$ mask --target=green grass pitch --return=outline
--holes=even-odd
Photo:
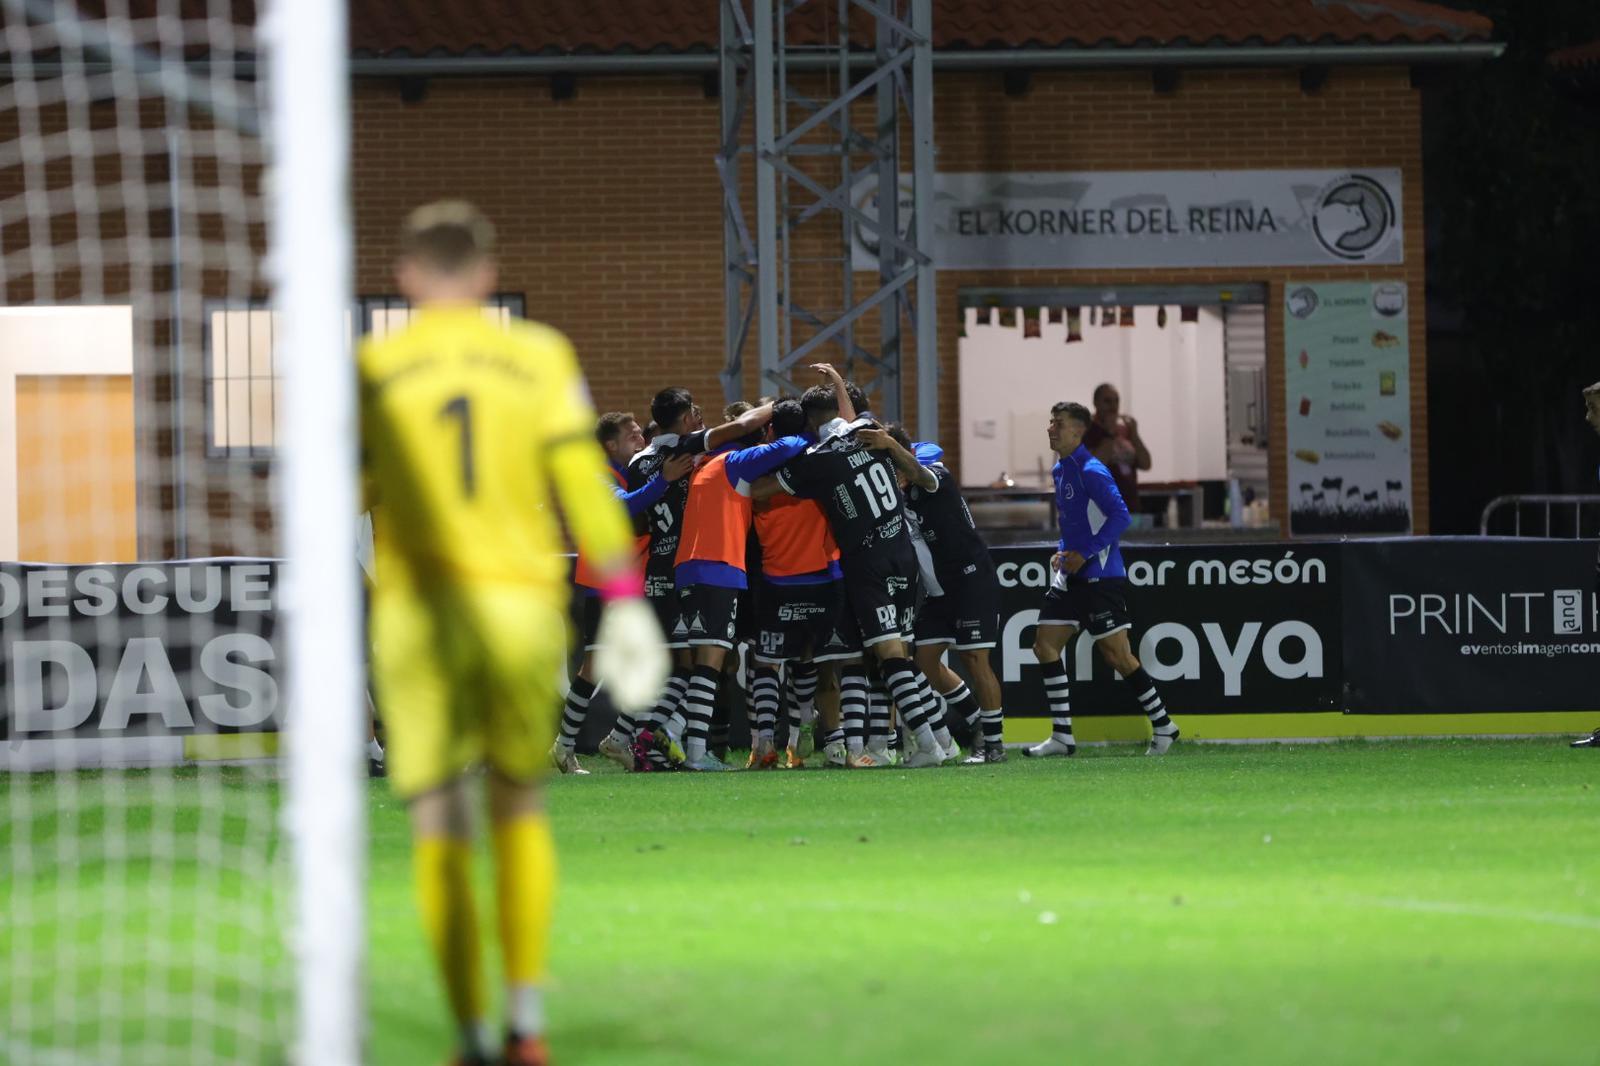
[[[554,781],[549,792],[563,858],[550,1005],[557,1061],[576,1064],[929,1063],[1518,1063],[1595,1061],[1594,1019],[1600,1002],[1600,756],[1551,740],[1182,747],[1163,761],[1126,746],[1084,750],[1074,760],[944,770],[651,776],[604,773]],[[371,907],[374,1062],[431,1063],[449,1040],[413,916],[402,811],[375,786]]]
[[[1144,759],[1130,746],[1088,749],[1069,761],[923,771],[622,775],[591,759],[592,777],[554,779],[549,791],[562,861],[549,1008],[558,1064],[1153,1063],[1593,1063],[1600,988],[1600,756],[1553,739],[1179,747],[1168,759]],[[452,1035],[414,911],[405,814],[380,781],[370,784],[369,1062],[396,1066],[443,1063]],[[136,1038],[141,988],[109,971],[82,989],[86,1026],[61,1041],[92,1047],[108,1006]],[[182,864],[162,871],[156,897],[179,913],[215,908],[205,893],[249,887]],[[182,795],[170,777],[129,775],[106,796],[130,807],[105,824],[145,824],[141,795]],[[44,894],[64,890],[60,879],[22,885],[0,868],[0,898],[44,915]],[[42,811],[52,796],[49,778],[35,778],[0,811]],[[228,1010],[248,1010],[249,990],[212,979],[207,986]],[[30,944],[117,932],[100,929],[28,929]],[[219,928],[186,919],[162,927],[172,936],[208,940]],[[249,792],[259,829],[263,785],[236,780],[209,798]],[[73,874],[70,887],[87,898],[107,887],[88,866]],[[180,830],[230,825],[182,810],[165,818]],[[486,854],[479,867],[483,930],[493,930]],[[19,939],[0,914],[0,976]],[[20,827],[0,824],[0,858],[10,858]],[[119,891],[145,892],[137,865],[118,877]],[[220,1056],[235,1046],[224,1032],[211,1041]],[[43,819],[27,829],[31,839],[50,838]],[[94,812],[75,831],[97,831]]]

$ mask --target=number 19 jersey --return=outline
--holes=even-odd
[[[891,461],[884,453],[867,450],[854,431],[877,425],[863,418],[833,433],[776,472],[781,487],[790,495],[817,501],[826,514],[843,561],[867,554],[911,551],[903,500]]]
[[[475,305],[419,309],[404,330],[363,342],[358,355],[364,463],[374,516],[377,580],[410,578],[421,583],[445,580],[536,586],[564,599],[567,569],[560,520],[554,501],[558,483],[593,487],[594,506],[570,507],[567,517],[575,543],[593,559],[615,559],[628,553],[632,539],[623,510],[607,490],[604,455],[593,441],[594,413],[570,343],[557,330],[521,320],[506,326],[488,320]]]

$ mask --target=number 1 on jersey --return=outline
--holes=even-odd
[[[454,418],[459,420],[463,488],[465,496],[472,497],[475,493],[475,472],[473,454],[473,436],[471,412],[469,398],[465,395],[459,395],[447,402],[439,412],[439,418]]]

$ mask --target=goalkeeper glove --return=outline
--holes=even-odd
[[[595,669],[619,709],[630,714],[647,708],[659,697],[671,667],[671,659],[654,611],[645,599],[636,596],[612,600],[604,606],[596,640]]]

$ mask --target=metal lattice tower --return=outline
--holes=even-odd
[[[720,88],[722,137],[717,163],[724,198],[726,395],[732,400],[742,392],[742,370],[754,331],[761,372],[759,391],[796,392],[814,379],[795,374],[813,361],[840,361],[853,373],[869,367],[874,377],[866,386],[879,417],[901,419],[902,352],[914,351],[919,385],[915,429],[920,436],[935,436],[938,422],[937,355],[932,203],[934,174],[931,0],[721,0]],[[858,245],[878,251],[876,274],[852,269],[852,254]],[[868,346],[858,342],[858,325],[876,312],[877,338]],[[902,182],[904,138],[910,139],[911,181]],[[753,226],[745,202],[753,186]]]

